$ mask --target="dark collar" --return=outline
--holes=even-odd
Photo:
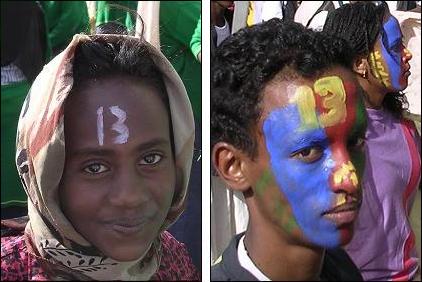
[[[238,254],[237,249],[239,242],[241,238],[245,233],[237,234],[231,241],[229,245],[223,253],[222,257],[221,266],[222,270],[223,270],[230,280],[247,281],[258,281],[256,277],[240,265],[238,258]]]
[[[327,249],[325,255],[322,269],[320,275],[321,281],[363,281],[362,277],[358,269],[344,250],[340,248],[336,248],[334,249]],[[226,276],[227,280],[250,281],[258,281],[256,277],[240,265],[238,258],[238,254],[237,250],[240,239],[245,234],[244,232],[235,236],[223,253],[221,262],[217,264],[220,269],[219,270]]]

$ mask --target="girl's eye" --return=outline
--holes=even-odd
[[[318,146],[313,146],[315,147],[308,147],[292,154],[292,157],[296,159],[307,163],[311,163],[316,161],[320,159],[321,158],[323,154],[323,150],[322,148]]]
[[[143,157],[140,162],[141,165],[152,165],[156,164],[161,161],[162,157],[163,159],[162,155],[155,153],[151,154],[150,154]]]
[[[99,174],[105,172],[109,170],[106,166],[98,163],[94,163],[89,165],[84,168],[84,172],[91,174]]]
[[[400,53],[403,48],[405,48],[404,44],[402,43],[404,42],[399,42],[397,43],[389,49],[397,53]]]

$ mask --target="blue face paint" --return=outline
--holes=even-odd
[[[279,188],[288,200],[297,223],[309,241],[317,245],[327,248],[340,246],[340,233],[333,223],[320,215],[332,207],[333,193],[330,187],[329,177],[334,166],[328,138],[325,132],[321,127],[310,129],[300,129],[301,125],[300,114],[296,104],[290,104],[282,108],[278,108],[271,112],[264,122],[263,127],[267,149],[269,153],[271,166]],[[322,157],[313,163],[306,163],[291,157],[292,153],[314,146],[319,146],[323,151]]]
[[[395,17],[391,16],[388,20],[383,26],[381,34],[381,52],[385,62],[388,68],[388,72],[390,77],[391,84],[394,89],[401,90],[402,88],[402,83],[400,82],[402,74],[402,63],[401,63],[403,54],[402,35],[399,23]]]

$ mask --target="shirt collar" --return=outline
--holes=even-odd
[[[258,269],[250,258],[245,247],[244,243],[244,239],[245,235],[243,235],[240,240],[238,246],[238,251],[237,249],[238,255],[238,259],[241,266],[252,274],[257,279],[260,281],[271,281],[269,278]]]

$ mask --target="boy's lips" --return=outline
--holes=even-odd
[[[331,209],[322,213],[322,216],[332,221],[338,226],[351,223],[356,220],[361,203],[361,201],[355,198],[354,197],[353,200],[348,200],[346,203],[338,205]],[[351,196],[347,199],[352,199]]]

